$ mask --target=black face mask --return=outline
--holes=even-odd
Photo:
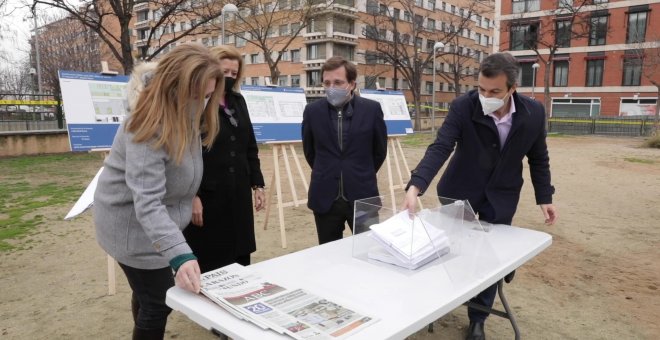
[[[236,81],[236,79],[231,77],[226,77],[224,78],[225,84],[225,91],[226,93],[232,91]]]

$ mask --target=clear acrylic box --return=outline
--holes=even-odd
[[[400,203],[390,196],[378,196],[355,201],[353,231],[353,257],[366,261],[386,263],[411,270],[421,268],[427,264],[447,255],[456,256],[461,253],[464,238],[469,236],[468,231],[485,231],[471,207],[468,201],[432,196],[418,199],[417,212],[411,213],[402,209],[404,196],[399,197]]]

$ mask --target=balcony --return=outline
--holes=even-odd
[[[317,15],[322,15],[331,14],[337,16],[347,17],[353,19],[358,19],[358,10],[355,6],[353,0],[337,0],[328,4],[322,5],[318,5],[321,9],[314,14]]]
[[[134,24],[134,29],[138,29],[149,28],[152,21],[150,20],[144,20],[140,21],[136,21]]]
[[[310,33],[304,33],[303,36],[305,44],[319,43],[324,42],[335,42],[352,45],[358,45],[358,36],[354,34],[350,34],[339,32],[333,32],[329,35],[328,33],[324,32],[314,32]]]
[[[136,12],[141,10],[145,10],[149,9],[149,1],[143,0],[142,1],[138,0],[139,1],[135,1],[135,3],[133,7],[133,11]]]

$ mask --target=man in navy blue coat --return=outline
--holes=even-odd
[[[378,196],[377,178],[376,174],[386,158],[387,148],[387,134],[383,112],[378,102],[353,95],[356,86],[357,70],[353,64],[341,57],[331,57],[322,67],[322,80],[327,96],[307,105],[304,111],[302,126],[302,139],[305,158],[312,169],[311,180],[308,195],[308,206],[314,213],[319,242],[321,244],[341,239],[346,221],[352,229],[353,221],[353,204],[355,200]]]
[[[523,158],[527,158],[536,201],[542,211],[546,224],[551,225],[557,218],[557,212],[552,203],[554,188],[551,184],[551,179],[546,138],[544,107],[539,103],[516,93],[516,81],[518,77],[518,64],[515,58],[507,53],[494,53],[481,63],[478,81],[480,89],[471,91],[454,100],[447,116],[435,140],[428,148],[424,157],[413,171],[407,189],[404,207],[415,212],[416,197],[424,193],[434,177],[453,152],[452,157],[437,186],[437,196],[459,199],[467,199],[482,221],[499,224],[511,224],[518,204],[523,181]],[[466,339],[485,339],[484,322],[489,314],[469,308],[470,325]],[[497,289],[496,283],[470,301],[492,307]]]

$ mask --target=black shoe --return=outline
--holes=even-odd
[[[473,322],[471,321],[469,325],[468,332],[465,339],[468,340],[485,340],[484,323],[485,322]]]

